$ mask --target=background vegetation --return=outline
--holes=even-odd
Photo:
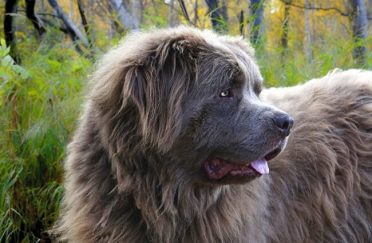
[[[186,24],[204,28],[212,28],[219,32],[234,35],[242,35],[251,40],[256,49],[257,59],[268,86],[282,86],[293,85],[325,74],[333,68],[372,68],[372,34],[367,22],[372,18],[372,1],[356,0],[268,0],[264,1],[250,0],[217,1],[205,0],[166,1],[148,0],[38,0],[15,1],[8,0],[0,2],[0,22],[5,23],[0,29],[0,213],[0,242],[50,242],[45,231],[51,226],[57,215],[60,200],[63,194],[61,183],[65,148],[75,128],[83,99],[83,88],[93,69],[94,61],[103,53],[118,42],[128,31]]]

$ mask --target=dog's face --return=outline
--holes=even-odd
[[[178,139],[176,155],[181,149],[184,156],[184,163],[190,165],[185,167],[195,171],[199,170],[199,175],[203,182],[220,184],[229,183],[240,183],[249,181],[263,174],[269,174],[268,161],[275,157],[284,149],[288,135],[293,124],[293,120],[285,113],[260,101],[259,96],[262,86],[263,79],[257,66],[248,52],[239,44],[221,39],[222,48],[218,50],[212,48],[209,52],[199,53],[196,69],[195,85],[183,99],[183,135]]]
[[[269,172],[267,161],[279,154],[285,146],[287,137],[293,122],[291,118],[283,112],[260,101],[259,96],[262,86],[262,78],[256,65],[248,55],[225,58],[227,54],[218,55],[212,54],[199,61],[200,72],[196,81],[198,85],[185,100],[183,108],[186,127],[186,136],[192,136],[191,143],[186,145],[181,142],[182,147],[193,148],[189,153],[198,156],[195,160],[209,182],[220,183],[245,182]]]
[[[136,126],[123,121],[136,119],[140,126],[128,130],[141,130],[139,134],[111,134],[112,138],[118,137],[119,145],[112,146],[113,153],[118,154],[117,148],[124,148],[124,144],[135,135],[137,143],[147,148],[152,147],[171,161],[163,161],[161,166],[174,167],[182,173],[192,178],[195,182],[213,184],[244,183],[269,172],[267,161],[279,154],[285,146],[287,137],[294,121],[285,113],[260,101],[259,96],[262,84],[262,77],[249,49],[242,40],[235,40],[214,35],[210,33],[181,30],[177,33],[169,34],[168,38],[148,36],[148,46],[131,55],[136,65],[126,59],[121,66],[122,72],[111,76],[124,76],[124,80],[116,82],[122,87],[121,93],[115,94],[121,89],[111,84],[111,90],[104,92],[112,97],[109,103],[113,104],[120,103],[121,116],[115,113],[115,118],[108,121],[109,131],[125,131],[125,127]],[[118,96],[123,100],[112,100]],[[134,108],[138,110],[137,114],[133,113]]]

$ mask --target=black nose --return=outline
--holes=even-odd
[[[294,122],[292,118],[288,115],[284,113],[279,113],[281,114],[276,114],[272,119],[274,123],[279,129],[279,130],[284,136],[288,136],[292,127]]]

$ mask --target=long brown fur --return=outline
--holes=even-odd
[[[292,88],[265,89],[260,98],[289,113],[295,119],[295,125],[288,141],[287,148],[276,158],[269,162],[270,173],[245,184],[197,186],[177,167],[172,166],[172,159],[162,155],[171,146],[180,132],[180,105],[189,86],[180,80],[193,80],[193,74],[185,71],[196,67],[194,47],[221,54],[229,46],[252,53],[244,41],[226,37],[218,39],[213,33],[182,27],[177,29],[156,31],[132,36],[117,48],[106,55],[97,65],[98,70],[93,76],[91,89],[79,127],[69,147],[66,165],[65,195],[60,218],[54,230],[60,241],[75,242],[325,242],[367,242],[372,239],[372,72],[356,70],[336,71],[323,77]],[[174,84],[153,83],[152,93],[142,93],[140,83],[127,82],[133,78],[147,80],[156,79],[158,75],[165,75]],[[161,69],[146,64],[150,60],[155,60],[160,67],[169,61],[177,68],[169,73],[161,73]],[[169,46],[178,50],[178,54],[165,59],[169,54]],[[156,104],[159,98],[166,99],[167,108]],[[140,103],[143,95],[149,103]],[[139,112],[133,107],[142,107]]]

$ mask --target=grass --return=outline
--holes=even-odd
[[[43,237],[43,233],[55,220],[63,190],[61,186],[63,161],[65,154],[65,147],[74,128],[78,116],[81,99],[80,91],[91,63],[87,60],[77,55],[73,49],[60,45],[49,48],[41,49],[32,55],[23,56],[23,68],[13,64],[9,58],[7,49],[2,42],[0,49],[1,64],[0,71],[1,82],[0,87],[0,115],[0,184],[0,242],[34,242]],[[29,43],[28,48],[32,49],[37,43]]]
[[[21,44],[18,50],[24,50],[21,54],[23,60],[22,67],[14,64],[8,54],[9,51],[2,41],[0,47],[0,177],[0,242],[35,242],[45,237],[43,232],[48,229],[56,218],[63,191],[61,184],[62,176],[63,160],[65,156],[65,148],[75,127],[82,101],[81,91],[87,79],[87,74],[91,72],[92,62],[76,54],[71,45],[61,44],[51,46],[44,43],[40,44],[31,39]],[[357,67],[351,57],[352,43],[347,43],[329,38],[326,45],[314,47],[312,61],[307,61],[300,49],[287,50],[285,54],[278,48],[269,48],[261,46],[257,48],[257,60],[266,81],[267,86],[289,86],[316,77],[324,75],[330,70],[336,67],[344,68]],[[372,54],[369,54],[366,67],[372,68]]]

